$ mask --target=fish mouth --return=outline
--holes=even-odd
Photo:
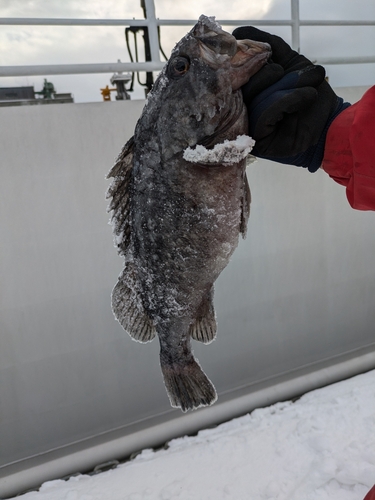
[[[241,87],[256,73],[265,65],[270,58],[272,53],[271,46],[267,43],[255,41],[247,39],[237,40],[237,50],[235,55],[230,59],[232,87],[234,91],[239,89]]]
[[[232,57],[231,62],[231,67],[237,67],[241,66],[247,62],[251,58],[256,58],[259,56],[260,59],[264,59],[267,61],[270,57],[272,53],[271,46],[267,43],[255,41],[247,39],[237,40],[237,49],[236,54]]]
[[[202,15],[192,31],[192,35],[199,41],[201,56],[205,63],[214,69],[224,68],[229,69],[232,82],[232,89],[237,90],[243,85],[265,64],[271,55],[271,48],[268,43],[260,42],[247,39],[239,40],[229,33],[224,31],[218,23],[212,18]]]

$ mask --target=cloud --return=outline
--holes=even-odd
[[[301,19],[321,19],[330,20],[334,19],[349,20],[360,20],[375,19],[375,3],[367,0],[358,0],[354,1],[350,0],[315,0],[312,2],[300,1],[300,15]]]
[[[93,63],[129,61],[124,36],[124,27],[52,27],[30,26],[0,26],[0,65]],[[2,17],[110,18],[115,19],[144,18],[139,1],[129,0],[116,1],[112,0],[30,0],[1,0]],[[229,3],[223,0],[190,0],[185,2],[173,0],[155,0],[156,16],[162,19],[197,19],[200,14],[215,15],[217,19],[290,19],[290,0],[233,0]],[[362,28],[332,27],[319,28],[301,27],[301,50],[309,57],[375,55],[375,27]],[[375,19],[375,3],[367,0],[315,0],[311,2],[300,0],[301,19]],[[101,100],[100,88],[110,84],[110,74],[75,76],[54,76],[48,77],[55,85],[59,92],[73,92],[77,101]],[[368,65],[327,68],[331,83],[336,86],[355,85],[369,85],[375,83],[375,64]],[[161,27],[162,45],[167,56],[189,27]],[[0,86],[33,84],[40,89],[43,85],[43,77],[0,78]],[[264,27],[269,31],[280,35],[290,43],[291,27]],[[144,96],[144,89],[139,89],[133,95],[138,98]]]
[[[92,63],[115,62],[119,59],[124,62],[130,61],[125,44],[124,27],[81,27],[15,26],[0,26],[0,45],[6,49],[0,52],[0,65]],[[2,16],[7,17],[94,18],[110,18],[115,19],[128,18],[143,19],[143,12],[138,1],[128,0],[120,2],[109,0],[105,2],[100,0],[52,0],[2,0]],[[246,3],[241,0],[233,0],[229,16],[226,2],[209,0],[192,0],[188,2],[177,2],[173,0],[156,0],[156,15],[160,18],[198,19],[200,14],[205,13],[221,18],[247,18],[262,17],[269,7],[271,0],[260,0]],[[100,100],[99,86],[109,84],[110,75],[86,75],[71,78],[73,88],[65,88],[60,91],[72,91],[82,99],[86,93],[88,100]],[[187,32],[187,27],[172,28],[162,27],[162,46],[168,55],[177,41]],[[42,86],[43,77],[29,77],[25,78],[0,79],[0,85],[23,85],[31,81],[36,82],[37,87]],[[69,77],[50,76],[50,80],[66,85]],[[143,97],[144,93],[142,88],[138,96]],[[79,81],[80,89],[76,90]]]
[[[99,0],[34,0],[2,0],[1,4],[3,17],[50,17],[85,18],[132,18],[134,17],[141,18],[143,13],[139,2],[134,2],[134,0],[124,0],[120,2],[109,0],[105,1]]]
[[[209,15],[213,15],[218,19],[258,19],[265,15],[273,0],[260,0],[249,2],[245,2],[242,0],[232,0],[228,9],[228,2],[213,0],[192,0],[188,2],[177,2],[174,0],[161,0],[156,2],[156,13],[158,18],[165,19],[182,19],[186,18],[191,19],[197,19],[202,14]]]

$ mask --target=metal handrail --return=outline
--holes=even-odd
[[[166,62],[160,60],[159,50],[158,27],[163,26],[193,26],[197,20],[169,20],[156,18],[154,0],[145,0],[146,18],[141,20],[131,19],[78,19],[34,18],[0,18],[0,25],[16,25],[23,26],[27,25],[66,26],[122,26],[147,27],[149,32],[151,55],[151,61],[139,63],[132,62],[126,63],[74,64],[8,66],[0,66],[0,77],[10,77],[48,75],[105,73],[118,72],[137,72],[142,71],[151,72],[161,70]],[[354,21],[342,20],[335,21],[317,20],[301,20],[299,13],[299,0],[291,0],[291,19],[287,20],[217,20],[221,25],[226,26],[254,25],[259,26],[290,26],[292,31],[291,46],[298,51],[300,46],[300,26],[375,26],[375,20],[358,20]],[[333,58],[317,58],[316,62],[323,65],[344,64],[375,63],[375,54],[374,56]]]

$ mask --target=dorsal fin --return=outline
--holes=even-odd
[[[132,175],[134,144],[134,136],[124,146],[114,165],[108,174],[106,178],[114,178],[107,191],[106,198],[110,200],[108,208],[108,212],[112,211],[111,220],[115,244],[120,255],[125,255],[125,253],[130,241],[130,187]]]

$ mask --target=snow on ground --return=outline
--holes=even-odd
[[[18,498],[25,500],[362,500],[375,481],[375,370],[309,393],[295,402],[284,402],[262,409],[258,409],[249,414],[221,425],[214,429],[200,431],[197,436],[180,438],[170,442],[168,449],[157,451],[145,450],[132,461],[123,464],[112,470],[93,476],[83,475],[71,478],[67,481],[58,480],[45,483],[38,492],[28,493]]]

